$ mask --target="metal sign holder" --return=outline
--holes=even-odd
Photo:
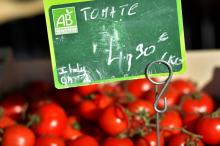
[[[161,60],[157,60],[147,65],[145,69],[145,75],[148,80],[153,84],[154,84],[155,92],[155,96],[154,109],[156,112],[156,124],[157,142],[157,146],[160,146],[160,126],[159,122],[160,118],[160,114],[165,113],[167,109],[167,105],[166,98],[168,97],[164,97],[164,105],[163,109],[159,109],[158,107],[158,103],[162,96],[166,90],[173,76],[173,72],[172,67],[170,64],[165,61]],[[165,65],[167,68],[169,72],[167,79],[163,81],[156,81],[151,78],[151,73],[150,69],[154,64],[163,65]],[[158,88],[160,84],[162,86],[160,92]]]

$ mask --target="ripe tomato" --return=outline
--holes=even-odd
[[[176,111],[168,111],[165,113],[164,114],[160,121],[160,125],[163,130],[164,131],[162,131],[165,137],[168,137],[172,135],[180,133],[180,130],[178,129],[182,128],[182,120],[179,113]]]
[[[43,137],[39,137],[36,141],[35,146],[65,146],[64,140],[59,137],[53,136],[41,136]]]
[[[204,146],[204,145],[201,140],[197,139],[190,138],[190,136],[186,134],[182,133],[175,135],[172,137],[171,137],[169,141],[168,146],[186,146],[191,145],[200,146]]]
[[[98,117],[98,112],[99,112],[96,105],[93,101],[89,100],[84,100],[86,101],[81,102],[79,106],[78,110],[81,116],[89,120],[95,121]]]
[[[44,98],[37,98],[37,99],[32,101],[29,103],[28,112],[30,113],[34,112],[40,108],[41,106],[45,104],[55,102],[50,99]]]
[[[214,108],[214,103],[212,97],[211,97],[207,94],[203,92],[199,93],[197,93],[192,95],[186,96],[184,98],[182,102],[181,103],[181,108],[183,111],[183,112],[188,114],[193,113],[209,113],[213,112]]]
[[[12,119],[10,117],[4,116],[0,116],[0,129],[3,129],[16,124],[16,122]]]
[[[129,81],[127,85],[127,91],[133,95],[134,97],[139,98],[141,97],[143,93],[149,91],[153,86],[153,84],[149,83],[151,82],[146,79],[137,79],[135,80]]]
[[[137,100],[128,104],[128,108],[130,112],[136,113],[140,113],[140,112],[144,111],[148,114],[150,114],[147,116],[151,116],[154,115],[155,111],[153,107],[153,104],[148,101],[139,99],[137,99]]]
[[[188,94],[196,91],[196,87],[194,83],[188,80],[180,79],[179,79],[172,81],[171,84],[175,89],[176,90],[178,91],[180,96],[186,94]]]
[[[70,117],[68,117],[67,124],[66,128],[65,128],[63,133],[62,136],[65,140],[71,140],[71,139],[73,140],[81,136],[82,134],[80,131],[80,126],[76,118],[77,117],[72,116]]]
[[[99,145],[95,138],[92,137],[87,135],[82,135],[82,136],[76,139],[77,140],[72,140],[68,142],[68,146],[99,146]]]
[[[99,91],[102,95],[103,94],[115,97],[124,97],[125,95],[125,94],[121,86],[118,85],[120,84],[112,83],[110,84],[100,84],[99,87]]]
[[[118,106],[111,106],[104,110],[99,119],[100,125],[103,130],[108,134],[113,136],[121,133],[126,131],[129,125],[128,120],[128,118],[123,108],[124,107]]]
[[[202,118],[198,121],[196,126],[196,130],[198,134],[203,136],[202,140],[207,144],[214,145],[220,145],[220,118],[219,116],[217,117],[206,116]]]
[[[193,113],[191,114],[185,114],[182,118],[183,123],[183,127],[184,127],[188,130],[190,131],[195,132],[195,125],[196,125],[198,121],[201,116],[201,115],[197,113]]]
[[[97,120],[100,114],[100,112],[111,104],[112,104],[113,101],[112,98],[109,97],[105,95],[101,94],[96,94],[98,95],[94,95],[93,99],[89,100],[85,100],[80,103],[79,109],[80,115],[89,120],[93,120],[93,121]]]
[[[134,146],[133,142],[128,138],[121,138],[123,139],[118,138],[114,138],[110,137],[111,138],[107,138],[102,145],[103,146]]]
[[[24,97],[25,96],[23,96],[19,94],[12,94],[5,96],[0,102],[0,106],[3,110],[3,115],[6,116],[7,116],[15,120],[22,120],[22,114],[26,111],[27,105],[26,101]]]
[[[156,131],[153,131],[147,134],[147,135],[143,137],[145,141],[146,141],[149,146],[157,146],[157,138]],[[160,136],[160,146],[164,146],[164,137],[161,133]]]
[[[35,142],[35,137],[32,131],[26,127],[21,125],[16,125],[6,128],[4,133],[3,136],[2,142],[2,146],[34,146]]]
[[[47,103],[43,105],[34,113],[34,119],[30,119],[32,120],[36,120],[34,124],[33,123],[32,128],[37,135],[56,135],[58,136],[62,134],[63,133],[63,129],[65,129],[66,125],[67,119],[66,115],[63,109],[58,105],[54,103]]]
[[[98,91],[98,85],[96,84],[92,84],[94,85],[90,85],[78,87],[73,90],[75,90],[80,94],[83,96],[85,96],[93,93],[97,91]]]
[[[146,141],[144,138],[140,138],[135,142],[135,146],[150,146]]]
[[[75,92],[71,94],[70,97],[70,102],[69,100],[70,104],[71,104],[75,106],[78,106],[83,100],[82,96],[79,94]]]
[[[166,97],[167,101],[167,106],[172,106],[176,105],[179,101],[179,96],[177,95],[179,95],[177,91],[171,86],[169,86],[164,94],[163,94],[158,103],[158,107],[161,108],[165,107],[164,106],[164,97]],[[153,90],[151,90],[145,94],[144,93],[144,97],[143,98],[150,101],[153,104],[154,103],[156,98],[155,95],[155,91]]]

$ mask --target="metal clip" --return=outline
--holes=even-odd
[[[148,80],[156,86],[161,85],[163,85],[160,92],[158,93],[160,94],[156,94],[156,99],[154,105],[154,109],[159,113],[164,113],[167,109],[166,96],[164,99],[164,105],[163,109],[159,109],[158,107],[158,103],[160,99],[166,90],[171,80],[173,75],[173,71],[171,65],[165,61],[161,60],[157,60],[159,61],[155,61],[147,65],[146,69],[145,70],[145,75]],[[166,66],[168,68],[169,74],[166,80],[159,82],[153,80],[150,76],[151,72],[150,71],[151,66],[155,64],[160,64],[158,65],[162,64]]]

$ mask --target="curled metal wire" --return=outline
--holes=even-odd
[[[164,100],[164,105],[163,109],[159,109],[158,106],[159,101],[162,96],[165,92],[171,80],[173,75],[173,71],[171,65],[165,61],[161,60],[157,60],[159,61],[155,61],[147,65],[146,69],[145,70],[145,75],[148,80],[156,86],[161,85],[163,85],[159,93],[157,95],[156,93],[156,98],[154,103],[154,107],[155,111],[157,111],[159,113],[163,113],[167,110],[167,106],[166,97],[162,100]],[[163,81],[156,81],[154,80],[150,77],[151,73],[150,68],[155,64],[161,65],[161,64],[166,66],[168,69],[169,73],[167,79]]]

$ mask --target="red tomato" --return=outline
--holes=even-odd
[[[5,96],[3,100],[0,101],[0,106],[3,110],[3,115],[6,116],[7,116],[15,120],[22,120],[22,114],[26,111],[27,105],[27,104],[24,97],[22,95],[16,94],[12,94]]]
[[[163,108],[164,106],[164,97],[166,97],[167,101],[167,106],[172,106],[176,105],[179,101],[179,97],[178,95],[179,95],[177,91],[171,86],[169,86],[166,91],[162,96],[160,99],[158,104],[159,108]],[[153,90],[151,90],[145,94],[144,93],[144,97],[143,98],[150,101],[153,104],[155,101],[155,91]]]
[[[78,138],[79,139],[73,140],[68,142],[68,146],[99,146],[99,145],[95,138],[92,137],[87,135],[84,135]]]
[[[121,86],[119,86],[119,84],[112,83],[110,84],[100,84],[99,87],[99,92],[103,94],[115,97],[124,97],[125,95],[125,94]]]
[[[154,111],[153,104],[150,102],[145,100],[137,99],[137,100],[128,104],[128,108],[130,112],[137,113],[139,113],[143,111],[143,110],[148,114],[150,115],[148,116],[151,116],[155,114],[155,109]]]
[[[116,138],[107,138],[102,145],[103,146],[134,146],[133,142],[128,138],[122,138],[124,139]]]
[[[71,94],[70,97],[70,102],[71,104],[76,106],[80,104],[83,100],[82,96],[79,94],[75,92]]]
[[[81,116],[89,120],[95,121],[98,117],[98,112],[99,112],[95,103],[91,100],[86,100],[82,102],[81,102],[79,106],[79,112]]]
[[[163,117],[161,118],[160,123],[161,128],[163,128],[163,132],[165,137],[168,137],[172,135],[180,133],[180,130],[178,129],[182,128],[182,120],[179,113],[176,111],[166,111],[168,112],[164,113]]]
[[[5,131],[3,135],[2,144],[2,146],[34,146],[35,142],[35,137],[32,131],[26,127],[25,127],[21,125],[16,125],[9,127],[5,129]]]
[[[198,122],[196,126],[196,130],[198,134],[203,136],[202,140],[207,144],[214,145],[220,145],[220,119],[219,115],[218,117],[204,116],[206,117],[201,118]]]
[[[4,116],[2,117],[0,117],[0,129],[3,129],[16,124],[16,122],[12,119],[10,117]]]
[[[152,131],[152,132],[148,134],[145,136],[144,137],[144,138],[149,146],[157,146],[157,138],[156,131]],[[160,146],[164,146],[164,138],[162,134],[160,134]]]
[[[36,120],[34,124],[33,126],[32,124],[32,128],[37,135],[56,135],[58,136],[62,134],[64,129],[65,129],[67,121],[67,118],[65,113],[63,109],[58,105],[54,103],[49,103],[42,105],[34,114],[34,115],[36,119],[30,119],[32,120]]]
[[[98,108],[101,110],[105,109],[107,107],[113,103],[113,99],[110,97],[102,94],[98,94],[97,96],[96,94],[94,101]]]
[[[64,140],[59,137],[53,136],[41,136],[43,137],[39,137],[36,141],[35,146],[65,146]]]
[[[75,90],[83,96],[85,96],[93,93],[97,91],[98,91],[98,85],[96,84],[92,84],[94,85],[90,85],[78,87],[73,90]]]
[[[135,142],[135,146],[150,146],[146,141],[144,138],[140,138]]]
[[[29,112],[32,113],[30,112],[35,112],[37,110],[42,106],[45,104],[55,102],[50,99],[42,98],[36,98],[38,99],[31,101],[33,102],[30,102],[28,109]]]
[[[141,97],[143,93],[148,91],[153,87],[153,83],[152,85],[149,80],[145,79],[137,79],[135,80],[129,81],[127,85],[127,91],[133,95],[134,97],[139,98]]]
[[[209,113],[213,112],[214,108],[214,102],[212,98],[208,94],[201,92],[202,93],[197,93],[192,95],[186,96],[184,98],[181,104],[181,108],[183,112],[188,114],[193,113]]]
[[[200,146],[204,146],[204,145],[201,140],[197,139],[190,138],[190,136],[186,134],[182,133],[175,135],[172,137],[171,138],[169,141],[168,146],[184,146],[191,145]]]
[[[82,101],[79,107],[79,109],[80,115],[89,120],[93,120],[93,121],[97,120],[100,114],[100,112],[111,104],[112,104],[113,101],[112,98],[109,97],[105,95],[99,94],[96,95],[95,94],[92,100],[86,100]]]
[[[191,114],[185,114],[182,119],[183,121],[183,127],[190,131],[195,132],[195,125],[196,125],[198,121],[201,116],[201,115],[197,113],[193,113]]]
[[[184,94],[188,94],[196,91],[196,87],[193,82],[192,82],[188,80],[180,79],[178,79],[173,81],[172,80],[171,84],[179,93],[180,96]]]
[[[127,130],[129,125],[128,120],[128,118],[123,108],[124,107],[116,106],[111,106],[104,110],[99,119],[100,125],[103,130],[108,134],[113,135],[113,136],[121,133],[126,131]]]
[[[81,136],[82,134],[80,131],[80,126],[76,118],[77,117],[72,116],[70,117],[68,117],[67,124],[67,126],[64,130],[64,131],[63,135],[62,135],[65,140],[73,140]]]

